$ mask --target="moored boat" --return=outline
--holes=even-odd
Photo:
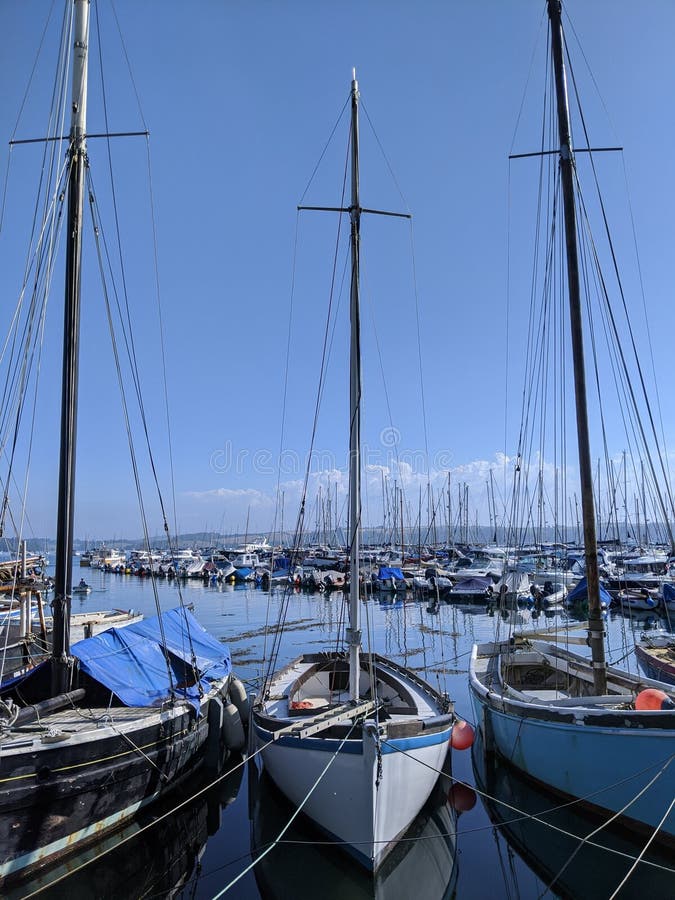
[[[649,677],[675,685],[675,635],[663,633],[652,633],[645,632],[635,644],[635,652],[639,663]]]

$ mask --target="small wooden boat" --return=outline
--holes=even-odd
[[[90,585],[86,583],[82,578],[78,585],[75,585],[72,589],[72,593],[75,594],[85,595],[91,593],[92,589]]]
[[[656,634],[644,634],[635,645],[635,653],[641,667],[650,678],[654,678],[675,685],[675,635],[671,634],[658,633]]]

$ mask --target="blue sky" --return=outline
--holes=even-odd
[[[364,435],[371,465],[366,519],[380,521],[380,470],[396,468],[394,449],[412,468],[399,467],[413,507],[428,466],[439,488],[449,468],[454,482],[466,481],[484,520],[486,478],[513,452],[517,425],[517,373],[506,396],[507,297],[510,293],[509,359],[517,361],[527,310],[520,294],[531,259],[531,210],[515,196],[525,179],[536,180],[536,162],[508,163],[508,153],[538,149],[545,40],[545,5],[540,0],[427,2],[201,2],[117,0],[115,5],[134,79],[132,84],[108,2],[102,3],[101,24],[110,127],[115,131],[149,129],[179,530],[223,529],[267,530],[273,520],[294,254],[297,241],[282,481],[286,496],[285,523],[292,518],[309,441],[337,222],[330,215],[295,211],[348,93],[352,66],[356,66],[364,106],[397,180],[393,182],[364,114],[362,118],[362,203],[370,207],[413,212],[413,232],[404,220],[373,218],[363,223]],[[671,353],[675,172],[672,161],[675,7],[670,1],[570,3],[564,6],[592,69],[591,78],[568,25],[580,88],[595,146],[623,146],[623,157],[601,160],[610,186],[624,191],[626,165],[667,438],[675,438],[668,368]],[[141,533],[105,320],[94,269],[84,297],[76,532],[95,539]],[[155,454],[165,486],[169,473],[149,221],[146,141],[134,137],[113,146],[126,264]],[[27,512],[34,534],[54,533],[58,367],[59,287],[50,303]],[[50,2],[0,3],[0,30],[6,39],[1,59],[0,145],[2,171]],[[347,297],[342,293],[316,443],[326,482],[345,488]],[[3,332],[18,294],[31,182],[40,158],[32,147],[14,149],[0,250],[3,278]],[[39,137],[44,126],[61,8],[57,1],[16,137]],[[337,206],[346,146],[345,117],[303,202]],[[625,199],[616,205],[618,246],[629,260],[628,285],[636,284],[631,224]],[[89,131],[103,131],[96,45],[93,39]],[[103,141],[89,143],[93,180],[103,195],[108,163]],[[416,303],[419,309],[426,432],[422,413]],[[156,504],[148,499],[150,529],[161,526]],[[617,433],[610,451],[620,453],[624,445]]]

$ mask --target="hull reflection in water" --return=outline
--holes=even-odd
[[[66,896],[73,898],[95,897],[99,900],[114,900],[119,897],[138,898],[174,896],[181,889],[189,885],[188,894],[196,893],[200,875],[199,866],[208,838],[217,833],[221,825],[221,810],[234,801],[240,789],[244,767],[235,763],[233,770],[211,789],[174,812],[177,806],[196,794],[209,783],[204,775],[190,779],[172,792],[169,800],[141,814],[129,825],[93,844],[90,848],[41,874],[23,882],[13,890],[3,890],[3,899],[12,900],[40,891],[39,897],[60,900]]]
[[[407,900],[414,897],[437,900],[454,896],[458,871],[456,852],[456,813],[448,802],[449,778],[441,776],[423,809],[374,875],[329,841],[301,813],[284,834],[279,845],[259,860],[254,869],[260,895],[267,900],[302,900],[319,896],[324,900],[367,900]],[[255,860],[275,841],[295,810],[276,787],[265,771],[259,777],[254,766],[250,766],[252,813],[251,852]]]
[[[505,841],[542,880],[537,897],[559,897],[577,900],[581,897],[598,898],[611,897],[631,868],[644,847],[647,839],[632,840],[628,833],[608,832],[606,828],[590,836],[606,820],[564,800],[526,778],[497,754],[485,754],[483,740],[477,739],[473,749],[473,763],[477,787],[483,792],[482,801],[495,828],[498,845]],[[618,893],[622,900],[672,896],[675,883],[675,864],[665,852],[647,853]],[[517,878],[515,869],[506,863],[507,853],[502,844],[500,855],[504,860],[504,877],[507,884]],[[513,895],[531,885],[510,884]],[[586,836],[595,846],[581,843]]]

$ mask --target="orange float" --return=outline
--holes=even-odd
[[[675,704],[664,691],[652,688],[648,688],[641,691],[637,696],[635,702],[635,706],[636,710],[662,710],[674,708]]]
[[[462,750],[468,749],[474,744],[475,734],[473,727],[467,722],[459,719],[453,726],[450,739],[450,744],[453,749]]]

